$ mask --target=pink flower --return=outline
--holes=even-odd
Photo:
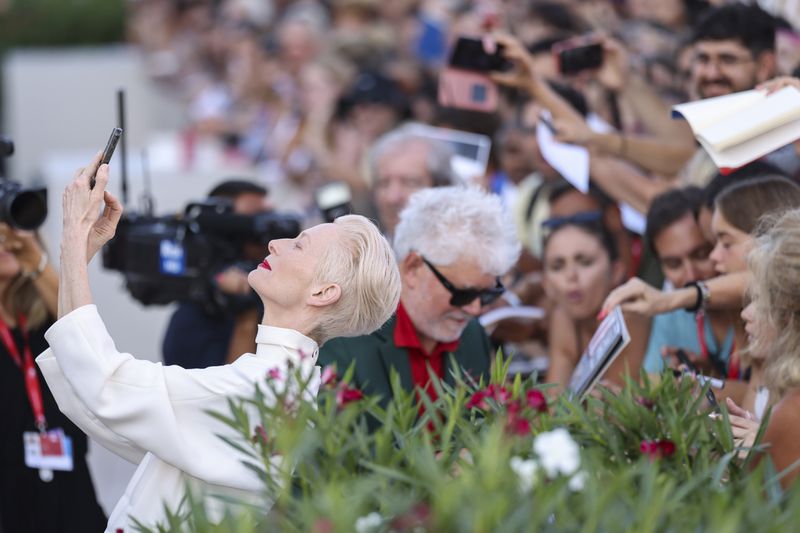
[[[466,407],[467,409],[471,409],[478,408],[484,410],[488,410],[488,404],[484,401],[489,395],[486,390],[479,390],[474,393],[467,402]]]
[[[283,379],[281,369],[278,367],[273,367],[268,370],[267,374],[267,378],[271,380],[282,381]]]
[[[334,366],[328,366],[323,369],[321,376],[321,386],[327,386],[334,387],[338,378],[337,373]]]
[[[337,407],[341,409],[350,403],[363,399],[364,395],[359,389],[350,387],[345,384],[343,384],[336,393],[336,401]]]
[[[676,445],[670,440],[663,439],[661,440],[646,440],[641,442],[640,447],[641,453],[646,456],[652,461],[656,459],[664,458],[672,456],[676,450]]]
[[[544,413],[548,411],[547,401],[544,395],[541,391],[533,389],[535,390],[530,390],[526,393],[526,397],[527,405],[531,408],[541,413]]]

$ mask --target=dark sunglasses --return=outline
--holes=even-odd
[[[471,303],[478,297],[482,306],[487,305],[497,300],[505,291],[505,289],[499,278],[497,278],[495,287],[488,289],[458,289],[428,261],[422,256],[422,261],[427,265],[436,277],[451,294],[450,304],[455,307],[462,307]]]

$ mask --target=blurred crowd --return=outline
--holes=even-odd
[[[514,372],[536,374],[557,392],[568,388],[604,317],[621,307],[631,339],[604,375],[607,390],[617,391],[627,377],[700,374],[720,380],[707,402],[726,404],[733,436],[744,449],[754,444],[763,419],[771,460],[780,471],[800,458],[800,348],[800,140],[781,147],[737,169],[718,169],[686,121],[672,118],[672,105],[755,90],[800,96],[800,0],[643,0],[137,0],[129,3],[129,36],[141,48],[149,77],[178,95],[189,121],[180,133],[186,167],[202,165],[199,147],[215,146],[233,175],[250,168],[255,180],[228,179],[208,195],[246,218],[283,207],[274,192],[293,189],[306,213],[324,196],[374,220],[394,245],[402,286],[395,315],[373,334],[324,342],[316,364],[354,366],[353,383],[388,402],[396,369],[403,386],[436,398],[432,375],[451,380],[453,362],[477,378],[489,375],[495,347],[514,358]],[[57,275],[38,238],[2,225],[0,229],[0,326],[4,333],[3,428],[9,427],[0,492],[10,504],[0,509],[6,531],[56,531],[59,520],[36,510],[35,502],[85,494],[86,510],[74,503],[62,507],[87,523],[79,531],[98,529],[104,518],[93,497],[84,458],[86,437],[59,412],[49,388],[31,401],[32,356],[45,349],[44,331],[56,316]],[[180,302],[164,338],[164,362],[188,368],[217,366],[253,351],[265,301],[253,297],[248,272],[266,275],[280,250],[303,250],[300,237],[267,244],[247,241],[241,262],[211,273],[213,289],[232,305],[210,312],[205,302]],[[45,415],[76,441],[76,475],[25,467],[20,434],[43,428]],[[466,35],[480,42],[472,57],[499,57],[510,68],[466,74],[472,91],[459,96],[443,91],[442,79],[455,80],[452,49]],[[482,135],[492,146],[477,172],[456,165],[460,147],[440,137],[443,130]],[[598,55],[568,69],[561,51],[577,48]],[[477,321],[496,309],[532,308],[513,319]],[[582,160],[588,183],[575,176]],[[798,475],[796,470],[781,481],[789,485]],[[36,417],[28,405],[45,405]]]
[[[143,51],[149,76],[181,95],[189,121],[183,134],[187,162],[200,142],[214,142],[230,162],[255,168],[261,185],[272,189],[288,186],[300,191],[307,207],[321,186],[335,181],[348,184],[354,211],[375,218],[390,238],[410,195],[419,189],[465,182],[448,164],[448,148],[413,132],[408,123],[423,124],[489,136],[492,145],[485,171],[466,180],[499,195],[524,249],[518,263],[503,279],[510,290],[499,305],[534,305],[546,309],[547,321],[502,323],[493,332],[493,341],[520,355],[543,357],[551,380],[566,382],[575,362],[559,363],[559,331],[570,330],[567,341],[572,360],[580,354],[595,326],[591,323],[608,293],[635,275],[657,287],[679,286],[724,271],[722,264],[673,276],[652,241],[658,234],[644,226],[656,198],[690,185],[703,238],[697,252],[705,262],[718,240],[710,223],[714,197],[734,180],[726,180],[694,138],[686,122],[670,118],[673,104],[753,89],[776,77],[797,75],[800,68],[800,6],[792,1],[733,2],[721,0],[548,0],[544,1],[460,0],[296,0],[140,0],[130,5],[129,34]],[[486,112],[441,105],[437,92],[453,46],[459,36],[496,39],[516,69],[500,78],[498,109]],[[599,224],[613,270],[601,282],[592,276],[558,285],[558,273],[547,265],[544,245],[559,226],[575,221]],[[546,126],[558,142],[583,146],[589,151],[591,181],[588,192],[579,191],[552,166],[540,148],[540,130]],[[600,67],[564,74],[554,51],[564,41],[586,37],[603,45]],[[763,170],[746,176],[781,176],[796,180],[800,167],[796,146],[789,145],[762,158]],[[643,332],[640,350],[644,354],[647,334]],[[710,206],[704,219],[699,205]]]

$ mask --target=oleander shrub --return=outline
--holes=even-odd
[[[565,395],[554,396],[532,379],[505,382],[506,368],[498,356],[490,383],[475,383],[458,375],[454,388],[440,383],[436,402],[424,398],[425,414],[420,418],[415,394],[402,391],[394,375],[395,395],[386,407],[349,386],[347,372],[341,381],[326,371],[316,405],[297,399],[296,389],[269,375],[255,398],[230,402],[231,412],[213,414],[235,428],[241,438],[230,442],[264,481],[263,507],[232,509],[221,524],[212,525],[197,500],[172,515],[161,531],[234,532],[364,532],[671,531],[791,531],[800,523],[800,490],[781,491],[779,477],[767,459],[751,465],[762,449],[736,450],[723,410],[721,417],[711,417],[691,383],[675,381],[670,374],[658,382],[629,382],[618,396],[606,391],[581,403]],[[257,405],[261,420],[249,420],[244,404]],[[366,424],[370,416],[381,422],[380,429],[371,434]],[[278,402],[263,401],[275,394]]]

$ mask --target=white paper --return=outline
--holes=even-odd
[[[751,90],[677,105],[673,106],[673,117],[681,117],[685,118],[694,132],[698,131],[729,115],[734,114],[765,98],[767,93],[761,91]]]
[[[800,92],[791,87],[787,87],[751,105],[747,110],[730,115],[701,130],[696,136],[718,151],[722,151],[769,132],[792,122],[800,120]]]
[[[487,327],[495,323],[507,319],[536,320],[545,318],[545,311],[541,308],[530,306],[506,306],[489,311],[479,317],[479,321],[482,326]]]
[[[621,214],[622,222],[625,228],[639,235],[644,235],[646,228],[646,215],[637,210],[629,204],[623,202],[619,204]]]
[[[542,155],[546,162],[578,190],[584,194],[588,193],[590,180],[589,169],[590,158],[588,150],[581,146],[559,142],[555,140],[552,133],[548,127],[543,125],[536,128],[537,141]],[[548,111],[542,111],[542,115],[551,122],[551,117]]]
[[[749,91],[673,106],[673,114],[687,119],[695,136],[717,166],[724,170],[735,169],[772,152],[800,138],[800,91],[793,87],[786,87],[768,96],[762,91]]]

